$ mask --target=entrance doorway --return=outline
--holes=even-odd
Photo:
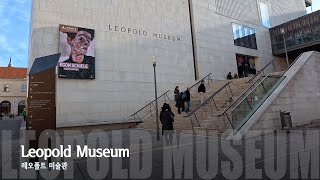
[[[252,76],[256,74],[256,64],[255,66],[256,57],[245,55],[240,54],[236,54],[236,58],[237,64],[238,74],[239,78]]]
[[[0,104],[0,113],[2,113],[6,116],[8,116],[10,114],[11,110],[11,103],[8,101],[2,101]]]
[[[25,108],[25,103],[26,105],[25,100],[23,100],[19,102],[18,105],[18,115],[22,115],[21,114]]]

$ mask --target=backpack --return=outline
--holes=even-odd
[[[182,94],[182,98],[183,100],[187,98],[187,96],[185,92]]]

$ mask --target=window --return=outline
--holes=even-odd
[[[22,84],[21,87],[21,92],[26,92],[27,90],[27,85],[26,84]]]
[[[262,22],[262,25],[265,27],[270,28],[270,21],[269,17],[268,8],[267,4],[266,4],[262,2],[258,3],[260,4],[260,10]]]
[[[7,85],[4,85],[4,92],[9,92],[10,90],[9,86],[10,87],[7,83]]]
[[[234,45],[244,47],[253,49],[257,49],[256,38],[255,33],[255,29],[253,28],[248,27],[241,25],[237,25],[239,24],[232,23],[234,40]]]

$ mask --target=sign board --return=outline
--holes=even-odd
[[[38,58],[34,61],[33,65],[29,73],[29,84],[28,88],[27,109],[27,119],[26,130],[36,130],[37,139],[43,130],[50,129],[56,130],[56,79],[56,65],[61,54],[54,55]]]
[[[50,129],[56,129],[56,113],[55,90],[55,68],[51,68],[51,69],[29,76],[29,85],[28,98],[27,129],[39,131],[40,134],[43,130]]]

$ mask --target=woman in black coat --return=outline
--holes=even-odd
[[[162,109],[160,113],[160,120],[162,124],[162,133],[165,139],[166,143],[166,145],[171,145],[173,140],[173,130],[174,114],[173,114],[169,105],[170,104],[164,103]]]

